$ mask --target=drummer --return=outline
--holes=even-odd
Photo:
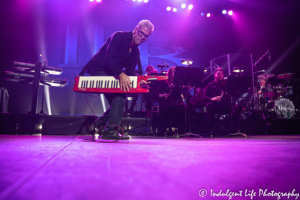
[[[258,85],[256,88],[256,92],[258,97],[261,98],[271,99],[275,98],[275,92],[273,86],[269,84],[267,84],[268,78],[269,77],[273,77],[273,74],[268,74],[270,75],[259,75],[258,78],[259,78],[258,81],[259,84]]]
[[[264,91],[263,90],[265,89],[266,85],[266,79],[265,78],[261,78],[259,79],[258,80],[259,84],[259,88],[257,88],[257,93],[260,98],[262,96]]]

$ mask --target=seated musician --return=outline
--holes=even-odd
[[[185,127],[185,114],[186,106],[184,102],[183,101],[182,91],[183,89],[179,86],[177,86],[173,85],[173,83],[174,75],[176,67],[172,67],[168,70],[167,77],[168,75],[168,80],[161,86],[159,96],[160,100],[159,105],[159,109],[161,117],[162,129],[163,133],[168,127],[169,129],[169,133],[167,134],[172,134],[171,129],[172,126],[177,125],[180,134],[184,133]]]
[[[152,72],[153,74],[154,68],[152,65],[148,65],[146,68],[145,73],[145,75],[150,76],[151,74]]]
[[[263,94],[264,90],[266,86],[266,79],[260,78],[262,79],[258,79],[259,84],[257,88],[256,86],[256,91],[258,95],[258,97],[261,97]]]
[[[258,83],[255,88],[256,95],[258,98],[258,109],[261,110],[265,110],[265,106],[266,104],[269,100],[273,100],[275,97],[275,92],[270,84],[267,84],[267,79],[261,78],[259,80],[258,78]]]
[[[147,20],[141,20],[132,32],[120,31],[113,33],[106,41],[100,49],[85,66],[79,75],[83,75],[86,71],[92,76],[114,76],[119,78],[120,88],[125,92],[129,91],[131,85],[129,75],[135,75],[134,71],[137,64],[139,65],[139,69],[141,69],[140,54],[138,46],[147,40],[154,30],[153,24]],[[107,125],[106,129],[102,130],[102,139],[129,139],[129,137],[120,137],[116,127],[120,127],[122,119],[122,116],[126,98],[126,94],[111,93],[109,94],[104,94],[111,107],[97,120],[97,125],[101,127]],[[141,75],[143,71],[139,70],[139,74]],[[125,73],[121,71],[125,67]]]
[[[225,88],[224,73],[223,69],[221,68],[217,68],[217,69],[214,73],[214,78],[215,80],[207,85],[205,89],[203,97],[203,101],[207,102],[206,107],[207,112],[206,115],[206,123],[205,132],[207,133],[211,132],[215,123],[215,115],[218,114],[230,114],[231,110],[231,101],[230,96],[226,95],[223,92]]]
[[[151,106],[152,108],[151,101],[151,91],[150,93],[142,94],[142,97],[145,102],[146,111],[146,115],[149,119],[151,116]],[[148,65],[146,68],[145,72],[145,76],[150,76],[151,74],[152,72],[153,74],[154,68],[152,65]]]

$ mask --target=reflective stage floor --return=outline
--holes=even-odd
[[[160,199],[164,200],[168,199],[252,199],[279,199],[288,199],[286,195],[290,194],[289,199],[295,199],[300,192],[300,135],[253,136],[246,138],[184,138],[180,139],[145,137],[133,137],[128,141],[109,142],[99,139],[95,142],[90,140],[91,136],[26,135],[0,135],[0,199],[26,199],[30,200],[85,199]]]

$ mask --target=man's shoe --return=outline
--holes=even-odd
[[[111,131],[103,132],[102,139],[111,140],[128,140],[131,138],[127,135],[124,135],[122,138],[122,135],[116,130],[109,130]]]

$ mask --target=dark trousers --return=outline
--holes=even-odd
[[[121,126],[122,118],[124,107],[126,100],[126,94],[111,93],[103,95],[106,97],[106,98],[110,106],[103,114],[102,116],[97,119],[97,125],[100,126],[108,125],[112,125],[113,126],[108,126],[104,131],[104,132],[108,131],[112,129],[116,129],[117,127],[113,125]],[[107,76],[107,73],[104,71],[92,71],[91,75],[94,76]]]

